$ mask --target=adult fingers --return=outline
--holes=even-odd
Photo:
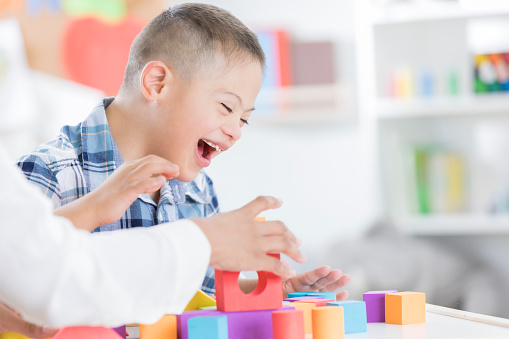
[[[47,338],[52,336],[58,331],[54,329],[45,328],[29,323],[18,317],[13,317],[10,322],[9,327],[10,327],[9,331],[21,334],[27,336],[31,338]]]
[[[261,259],[257,260],[261,270],[268,271],[287,279],[293,277],[297,273],[293,270],[287,262],[278,260],[279,259],[266,255],[264,255]]]
[[[279,208],[282,204],[282,200],[274,197],[268,196],[260,196],[255,199],[238,210],[246,213],[253,218],[265,210]]]
[[[295,261],[301,263],[306,260],[306,256],[296,247],[294,243],[290,241],[287,237],[283,236],[271,236],[267,237],[264,237],[261,244],[260,243],[261,248],[264,253],[283,253]]]
[[[287,237],[291,242],[297,246],[300,246],[300,241],[296,237],[288,228],[283,222],[279,221],[267,221],[265,222],[260,222],[257,226],[259,231],[261,235],[266,236],[270,236],[279,235]]]

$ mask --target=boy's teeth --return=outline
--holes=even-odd
[[[217,152],[221,152],[222,150],[219,146],[215,145],[208,141],[202,139],[205,143],[211,147],[213,147]]]

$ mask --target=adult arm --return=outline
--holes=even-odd
[[[4,153],[0,150],[0,211],[2,219],[0,226],[0,300],[20,312],[27,321],[54,327],[80,324],[116,326],[130,322],[154,322],[164,313],[180,313],[199,287],[209,263],[211,248],[206,236],[196,224],[186,220],[147,229],[133,229],[111,233],[91,234],[87,231],[75,229],[69,220],[53,215],[51,205],[38,190],[29,184],[17,170],[6,161]]]

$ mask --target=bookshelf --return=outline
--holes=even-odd
[[[397,2],[387,7],[377,7],[367,0],[358,0],[356,4],[356,25],[359,123],[363,132],[366,154],[374,155],[373,160],[366,160],[371,169],[369,179],[377,189],[373,201],[380,215],[385,215],[404,231],[415,235],[438,236],[489,235],[509,235],[509,210],[504,191],[509,192],[509,182],[505,182],[504,173],[509,175],[509,166],[502,160],[507,154],[505,134],[509,134],[509,92],[474,94],[474,55],[509,52],[509,44],[502,40],[496,48],[494,44],[478,44],[482,38],[476,31],[486,22],[496,20],[509,22],[509,8],[473,10],[463,8],[458,1],[417,1]],[[447,208],[444,202],[430,202],[423,211],[422,199],[432,200],[430,191],[449,186],[447,179],[455,175],[462,177],[463,202],[453,208]],[[424,175],[415,169],[417,149],[429,149],[424,168],[434,167]],[[462,160],[462,172],[451,172],[449,167],[440,167],[444,174],[436,171],[437,166],[442,166],[450,155]],[[423,182],[427,187],[423,194]]]

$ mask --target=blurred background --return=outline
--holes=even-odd
[[[268,60],[266,76],[250,123],[236,147],[217,158],[207,172],[214,180],[223,211],[235,209],[259,195],[273,195],[284,199],[283,208],[266,213],[267,218],[283,220],[303,241],[302,249],[310,259],[303,265],[291,264],[299,273],[327,263],[353,276],[348,289],[353,299],[362,299],[362,293],[371,290],[410,290],[426,292],[429,303],[509,318],[509,34],[509,4],[502,0],[314,0],[265,0],[251,1],[217,0],[207,2],[229,10],[257,33]],[[130,43],[146,22],[166,7],[182,1],[145,0],[0,0],[0,142],[8,149],[12,160],[58,134],[60,126],[81,122],[104,96],[115,95],[121,83]]]

